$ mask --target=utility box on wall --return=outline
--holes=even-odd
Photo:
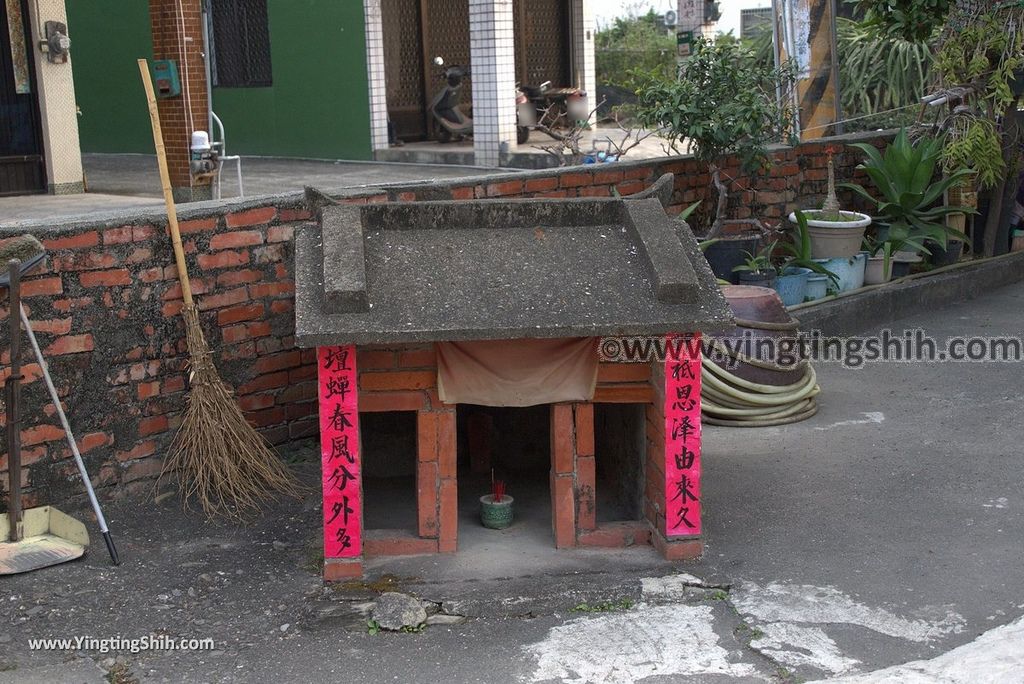
[[[177,96],[181,94],[181,85],[178,73],[177,65],[175,60],[154,60],[152,63],[153,78],[156,90],[156,96],[159,98],[168,98]]]

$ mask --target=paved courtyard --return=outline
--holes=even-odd
[[[702,561],[670,565],[649,549],[529,552],[494,543],[476,554],[372,560],[367,581],[324,587],[317,576],[318,497],[284,502],[246,526],[214,523],[181,512],[177,501],[117,503],[107,515],[126,563],[113,569],[100,548],[79,561],[0,582],[0,682],[82,681],[190,681],[601,682],[793,682],[843,677],[842,682],[1024,682],[1024,496],[1021,492],[1020,364],[878,364],[855,370],[820,364],[821,411],[807,422],[772,429],[706,429],[704,486],[707,551]],[[1021,335],[1024,283],[976,300],[899,321],[893,329],[922,328],[935,337]],[[79,636],[135,638],[150,634],[214,639],[215,650],[202,652],[29,650],[29,638]],[[367,606],[383,590],[407,591],[429,601],[443,619],[419,633],[375,633],[367,627]],[[315,483],[318,466],[312,444],[288,452],[300,473]]]
[[[156,158],[151,155],[85,154],[83,161],[89,191],[83,194],[59,196],[33,195],[0,198],[0,227],[15,227],[20,223],[33,221],[62,220],[98,212],[106,212],[150,206],[161,206],[163,202]],[[331,189],[440,179],[493,173],[494,169],[441,165],[370,162],[364,163],[248,157],[242,159],[245,196],[250,197],[297,191],[308,185]],[[224,169],[222,197],[228,199],[238,195],[233,162]]]

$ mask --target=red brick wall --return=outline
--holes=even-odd
[[[177,188],[191,188],[189,167],[191,136],[192,130],[208,130],[208,105],[205,63],[202,55],[203,39],[201,0],[149,0],[150,16],[154,58],[176,60],[182,91],[180,96],[157,100],[172,187]]]
[[[150,490],[168,442],[179,423],[185,397],[185,364],[180,292],[166,229],[160,217],[58,227],[35,231],[49,250],[45,268],[36,271],[24,283],[25,303],[96,484],[107,494],[139,494]],[[298,195],[270,206],[257,199],[184,213],[180,224],[201,320],[222,377],[235,389],[244,412],[273,445],[315,435],[316,370],[312,351],[295,348],[292,235],[294,226],[310,219]],[[694,161],[682,157],[352,192],[344,200],[352,203],[474,197],[609,195],[614,187],[623,195],[645,188],[664,172],[676,173],[675,211],[703,192],[707,177]],[[81,494],[51,405],[29,350],[24,357],[25,390],[24,446],[26,506]],[[760,189],[755,194],[757,214],[779,218],[797,205],[815,206],[824,191],[824,142],[777,153],[778,165],[766,179],[740,182]],[[361,400],[364,410],[410,410],[413,404],[436,400],[430,387],[364,386]],[[595,401],[651,402],[651,385],[630,376],[631,370],[604,368]],[[433,366],[413,367],[369,382],[424,383]],[[845,151],[837,156],[838,177],[849,178],[860,153]],[[409,402],[410,409],[371,408],[383,401]],[[9,375],[7,352],[0,355],[0,383]],[[0,456],[0,484],[6,489],[7,455]],[[372,371],[373,360],[360,359],[360,369]],[[413,357],[392,356],[389,362],[400,365]],[[743,199],[736,214],[754,211]],[[7,308],[0,309],[0,325],[7,326]]]

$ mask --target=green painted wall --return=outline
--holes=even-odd
[[[143,0],[66,0],[69,35],[72,41],[71,54],[77,104],[80,110],[79,123],[82,152],[153,152],[153,141],[146,104],[136,60],[141,57],[152,59],[152,44],[149,25],[148,3]]]
[[[356,0],[268,0],[273,86],[268,88],[215,88],[213,98],[215,110],[227,129],[228,148],[231,153],[297,157],[371,159],[368,90],[365,50],[363,3]]]
[[[233,154],[342,159],[371,159],[363,6],[355,0],[268,0],[273,86],[265,88],[213,88],[213,106],[226,128],[229,152]],[[84,115],[80,118],[82,148],[86,152],[152,152],[152,140],[135,59],[152,54],[147,3],[140,0],[67,0],[78,106]]]

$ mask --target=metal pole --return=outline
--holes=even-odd
[[[106,521],[101,509],[66,416],[62,407],[61,401],[53,383],[46,363],[24,309],[19,304],[20,319],[23,324],[36,358],[40,366],[47,389],[54,405],[85,487],[110,556],[115,565],[120,564],[119,558],[108,529]]]

